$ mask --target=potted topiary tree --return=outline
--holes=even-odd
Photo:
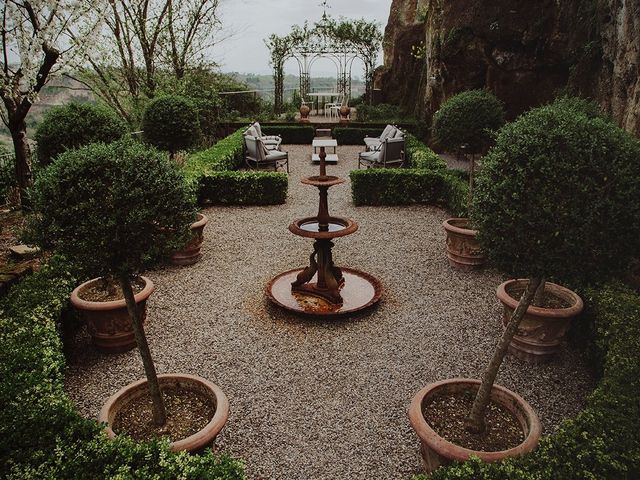
[[[458,94],[447,100],[435,114],[433,120],[433,134],[436,141],[442,148],[452,151],[461,149],[470,158],[469,179],[469,203],[471,203],[473,189],[476,155],[486,152],[492,140],[493,133],[504,124],[504,105],[492,94],[485,90],[470,90]],[[484,264],[485,258],[476,239],[477,231],[469,226],[469,218],[449,218],[443,224],[447,237],[447,256],[452,266],[463,269],[471,269]]]
[[[40,167],[44,167],[50,164],[56,156],[66,150],[97,142],[109,143],[122,138],[127,131],[126,123],[111,110],[104,106],[88,103],[72,103],[51,108],[45,114],[42,121],[38,126],[35,135],[35,139],[37,143],[37,162]]]
[[[200,136],[200,127],[197,107],[192,100],[178,95],[166,95],[154,99],[146,108],[143,115],[143,134],[145,141],[158,148],[169,152],[172,159],[179,150],[187,149],[193,145]]]
[[[228,413],[228,402],[218,387],[199,377],[180,375],[157,375],[142,324],[143,310],[137,306],[133,287],[139,281],[141,272],[183,244],[188,236],[188,226],[195,216],[194,203],[178,167],[155,149],[134,142],[118,142],[113,144],[94,144],[66,152],[41,173],[34,186],[33,194],[35,214],[29,223],[30,238],[42,246],[52,248],[75,260],[89,273],[105,275],[110,292],[125,303],[134,335],[143,361],[146,379],[127,386],[110,399],[101,414],[101,420],[108,422],[108,433],[129,433],[140,439],[167,433],[174,442],[173,449],[199,448],[211,441],[224,424]],[[202,409],[185,428],[177,428],[176,417],[192,418],[189,411],[175,410],[182,401],[171,401],[169,410],[165,405],[165,398],[173,399],[187,396]],[[94,278],[92,288],[80,289],[78,295],[88,301],[101,284]],[[152,403],[152,418],[132,414],[146,403]],[[204,412],[209,418],[205,425],[198,423]],[[143,277],[140,288],[147,289],[150,282]]]
[[[582,305],[576,294],[564,296],[544,278],[564,278],[578,285],[585,281],[604,280],[611,274],[625,269],[629,258],[640,248],[640,165],[640,143],[605,119],[589,116],[576,109],[551,104],[531,111],[500,131],[496,145],[484,159],[477,184],[472,214],[479,229],[479,239],[489,258],[499,267],[522,278],[518,288],[510,291],[516,304],[482,380],[454,379],[429,385],[414,397],[409,412],[412,425],[420,437],[426,466],[429,470],[452,460],[466,460],[472,454],[489,461],[524,453],[534,448],[541,428],[532,409],[516,394],[494,384],[501,363],[526,314],[533,308],[544,310],[547,303],[559,302],[562,309],[578,311]],[[466,422],[455,439],[446,428],[440,430],[437,423],[455,413]],[[499,428],[492,424],[487,412],[500,406],[512,414],[512,428],[504,421]],[[492,445],[487,440],[492,431],[499,437],[510,437],[512,431],[519,431],[512,444]],[[441,398],[463,398],[464,402],[452,408],[442,404]],[[557,314],[548,318],[548,322],[562,321]]]

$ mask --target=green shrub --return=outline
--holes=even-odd
[[[66,105],[51,108],[45,114],[42,121],[38,126],[34,137],[37,143],[37,158],[38,166],[43,167],[49,165],[58,155],[66,150],[97,142],[109,143],[123,137],[127,130],[126,124],[114,113],[106,107],[88,103],[71,103]]]
[[[234,171],[219,171],[208,173],[199,178],[199,202],[228,205],[272,205],[285,203],[288,189],[288,177],[286,173],[280,172]]]
[[[491,143],[493,132],[499,129],[504,123],[504,111],[503,104],[492,94],[485,90],[470,90],[458,94],[448,99],[434,115],[432,132],[437,143],[444,149],[455,150],[464,144],[469,145],[471,152],[476,153],[483,151]]]
[[[261,125],[261,128],[263,135],[280,135],[284,144],[311,144],[313,139],[315,136],[315,128],[309,125],[304,126],[288,125]]]
[[[365,103],[363,103],[357,106],[357,120],[365,122],[382,121],[390,123],[402,122],[413,118],[401,109],[398,105],[387,104],[369,105]]]
[[[420,169],[439,170],[446,170],[447,166],[445,161],[423,143],[418,140],[414,135],[407,133],[405,136],[405,156],[407,164],[412,168]]]
[[[166,150],[173,154],[180,150],[189,149],[200,136],[200,125],[196,106],[193,101],[187,98],[175,95],[166,95],[155,99],[146,107],[143,117],[144,140],[162,150]]]
[[[355,205],[403,205],[415,203],[438,203],[442,201],[443,195],[443,187],[442,176],[435,172],[429,171],[402,169],[381,169],[354,170],[349,173],[352,185],[352,196]]]
[[[584,115],[590,118],[600,118],[604,120],[611,120],[600,108],[598,104],[590,100],[578,97],[563,96],[556,99],[552,104],[554,107],[573,111]]]
[[[245,129],[243,128],[224,138],[208,149],[197,152],[189,156],[184,166],[183,170],[188,182],[197,182],[200,177],[216,171],[234,170],[240,167],[243,161],[242,157],[243,151],[243,138],[242,133]]]
[[[137,274],[182,246],[187,238],[189,225],[195,217],[193,198],[189,195],[179,168],[157,150],[128,140],[109,144],[93,144],[63,153],[58,160],[41,172],[35,183],[32,197],[34,211],[39,213],[32,217],[30,225],[31,240],[45,248],[50,247],[75,259],[95,276]]]
[[[13,188],[17,187],[17,183],[15,173],[15,158],[12,153],[3,147],[0,147],[0,156],[3,156],[0,160],[0,204],[7,202],[7,197]]]
[[[496,145],[483,160],[474,197],[473,219],[479,230],[479,238],[487,255],[499,269],[516,276],[549,276],[562,280],[591,282],[604,279],[612,272],[621,271],[628,265],[629,257],[640,250],[640,142],[611,123],[599,118],[589,118],[571,109],[546,106],[532,110],[501,130]]]
[[[191,155],[187,160],[184,167],[185,180],[198,192],[198,201],[216,204],[264,205],[271,204],[283,204],[286,200],[288,185],[288,177],[285,173],[273,172],[241,171],[232,171],[243,165],[243,138],[242,133],[246,128],[242,128],[226,137],[210,148]]]
[[[552,435],[542,438],[539,447],[529,455],[496,463],[484,463],[477,459],[436,470],[431,476],[419,476],[414,479],[448,480],[509,479],[545,480],[566,479],[634,479],[640,477],[640,363],[637,353],[640,348],[640,297],[629,289],[617,284],[611,284],[598,289],[590,289],[584,297],[586,309],[583,321],[588,322],[591,327],[603,377],[595,391],[589,397],[586,408],[575,417],[562,423]]]
[[[382,128],[361,128],[337,127],[332,130],[333,138],[337,140],[338,145],[364,145],[364,137],[379,137],[382,132]]]
[[[82,418],[64,392],[64,358],[56,324],[72,290],[79,281],[77,268],[62,258],[55,256],[37,272],[26,278],[0,301],[0,388],[0,477],[10,479],[109,479],[113,478],[162,479],[187,479],[244,480],[242,463],[226,456],[216,456],[209,449],[200,455],[170,452],[167,444],[158,442],[140,443],[121,437],[114,441],[108,440],[96,422]]]

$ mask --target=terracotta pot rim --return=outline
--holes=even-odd
[[[158,379],[161,383],[164,378],[175,378],[189,381],[193,383],[204,385],[213,395],[216,399],[216,410],[212,418],[202,429],[190,436],[170,443],[170,447],[173,451],[188,450],[196,450],[202,447],[211,441],[222,429],[226,423],[229,415],[229,402],[223,391],[215,384],[199,376],[188,374],[176,374],[159,374]],[[123,395],[132,390],[136,390],[147,383],[147,379],[144,378],[127,385],[111,396],[103,406],[98,417],[98,421],[106,424],[105,429],[106,434],[111,440],[117,436],[108,423],[109,413],[114,403]],[[191,444],[195,445],[194,447],[188,446]]]
[[[469,222],[469,219],[464,217],[454,217],[445,220],[442,225],[445,230],[451,232],[469,236],[477,236],[478,230],[459,227],[452,224],[449,222],[456,221],[464,221]]]
[[[105,277],[97,277],[83,283],[74,289],[71,294],[71,302],[74,307],[82,310],[101,311],[125,308],[127,303],[124,299],[118,300],[99,302],[85,300],[79,297],[80,290],[86,286]],[[155,288],[153,282],[147,277],[141,275],[138,277],[145,281],[145,286],[141,291],[134,295],[135,302],[138,303],[147,300]]]
[[[201,213],[197,213],[197,220],[191,224],[190,228],[193,230],[204,226],[208,223],[208,218],[205,214]]]
[[[583,310],[584,305],[581,297],[571,290],[560,285],[550,282],[546,282],[545,289],[563,293],[562,298],[569,298],[574,302],[570,307],[560,308],[546,308],[533,306],[529,306],[527,310],[527,314],[537,315],[551,319],[556,318],[564,318],[576,316]],[[504,304],[510,308],[515,309],[519,302],[510,295],[507,291],[507,287],[517,283],[524,283],[529,281],[521,278],[508,280],[502,283],[497,287],[496,294],[497,298]]]
[[[538,417],[534,410],[522,397],[508,389],[499,385],[493,385],[492,391],[499,391],[511,397],[522,409],[528,419],[529,431],[523,442],[511,449],[498,451],[477,451],[468,449],[448,441],[436,433],[427,422],[422,413],[422,403],[424,398],[441,387],[452,384],[465,384],[469,386],[479,386],[482,382],[476,379],[462,378],[452,378],[429,384],[419,391],[412,400],[408,412],[411,425],[421,440],[428,444],[430,448],[443,457],[459,461],[465,461],[472,455],[476,456],[486,462],[494,461],[527,453],[535,449],[541,436],[542,428]]]

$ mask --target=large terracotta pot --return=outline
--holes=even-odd
[[[172,264],[182,266],[194,264],[201,258],[201,246],[204,240],[204,228],[208,222],[208,218],[204,214],[198,213],[196,222],[190,225],[191,233],[191,240],[187,243],[183,249],[173,254],[170,259]]]
[[[451,218],[443,221],[443,227],[446,233],[447,255],[450,265],[458,269],[469,270],[475,269],[480,267],[485,263],[486,259],[476,238],[477,230],[468,229],[469,219],[465,218]]]
[[[309,106],[304,104],[300,107],[300,122],[307,123],[309,122],[309,114],[311,110]]]
[[[173,439],[169,447],[174,451],[184,450],[194,452],[212,444],[215,438],[225,425],[229,415],[229,403],[227,397],[219,387],[206,379],[194,375],[182,374],[162,374],[157,376],[161,387],[171,387],[185,390],[196,391],[209,397],[214,403],[216,407],[215,414],[204,428],[198,432],[184,439]],[[113,439],[116,435],[110,426],[120,409],[130,401],[148,392],[147,379],[142,379],[126,386],[109,398],[101,410],[98,420],[107,424],[105,429],[108,437]]]
[[[545,291],[560,299],[564,300],[570,306],[566,308],[545,308],[529,306],[525,315],[518,329],[509,346],[509,352],[521,359],[535,363],[539,363],[547,360],[559,350],[565,334],[569,328],[572,318],[578,315],[583,309],[583,301],[577,294],[570,290],[554,283],[546,282]],[[503,304],[503,323],[505,327],[519,302],[512,294],[513,290],[524,291],[528,280],[523,278],[516,280],[510,280],[499,285],[496,292],[497,297]]]
[[[427,385],[415,395],[409,408],[408,414],[411,425],[421,440],[421,453],[426,472],[431,472],[442,465],[446,465],[454,461],[466,461],[472,455],[476,456],[486,462],[492,462],[524,454],[530,452],[536,448],[540,437],[542,428],[534,409],[522,398],[512,391],[494,384],[490,398],[512,412],[519,422],[525,437],[524,441],[519,445],[507,450],[489,452],[470,450],[447,441],[436,433],[426,421],[422,412],[423,404],[431,397],[437,394],[459,392],[469,390],[477,391],[481,382],[474,379],[456,378],[441,381]]]
[[[78,312],[81,318],[85,321],[89,332],[97,349],[104,353],[120,353],[128,351],[137,346],[131,322],[124,299],[115,301],[97,302],[84,300],[78,295],[92,284],[101,280],[101,278],[96,278],[84,283],[74,289],[71,295],[71,303]],[[145,276],[140,277],[145,283],[144,289],[134,296],[143,323],[146,317],[146,302],[154,289],[153,282]]]

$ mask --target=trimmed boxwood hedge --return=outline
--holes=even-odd
[[[352,195],[355,205],[401,205],[417,203],[439,204],[448,208],[454,216],[467,216],[468,184],[460,175],[447,170],[446,163],[434,152],[412,135],[407,133],[405,139],[405,150],[406,162],[409,168],[397,169],[374,168],[363,170],[355,170],[350,173],[352,188]]]
[[[526,456],[495,463],[484,463],[477,459],[439,469],[429,476],[419,475],[413,480],[472,480],[519,479],[523,480],[586,479],[640,479],[640,355],[640,296],[625,286],[618,284],[610,284],[598,289],[592,289],[583,296],[586,308],[582,321],[590,330],[591,349],[598,368],[603,374],[599,384],[589,398],[586,408],[574,418],[563,422],[552,435],[543,437],[537,450]]]
[[[338,145],[364,145],[364,136],[373,137],[379,137],[383,129],[379,128],[359,128],[337,127],[333,129],[332,135],[337,141]]]
[[[308,125],[261,125],[261,128],[263,135],[280,135],[284,144],[311,144],[315,135],[315,127]]]
[[[110,478],[163,479],[201,479],[240,480],[245,478],[242,462],[223,455],[214,455],[209,448],[201,456],[170,452],[167,442],[136,443],[129,438],[119,437],[114,441],[108,440],[98,422],[82,418],[64,392],[64,375],[65,361],[57,325],[62,310],[66,308],[71,291],[79,282],[78,270],[61,257],[53,257],[42,269],[24,280],[0,301],[0,436],[0,477],[10,479],[104,479]]]
[[[285,203],[288,189],[288,175],[282,172],[236,171],[243,163],[243,139],[242,134],[245,127],[222,139],[210,148],[191,155],[185,163],[184,169],[185,178],[197,192],[198,201],[216,204],[239,205],[264,205]]]

